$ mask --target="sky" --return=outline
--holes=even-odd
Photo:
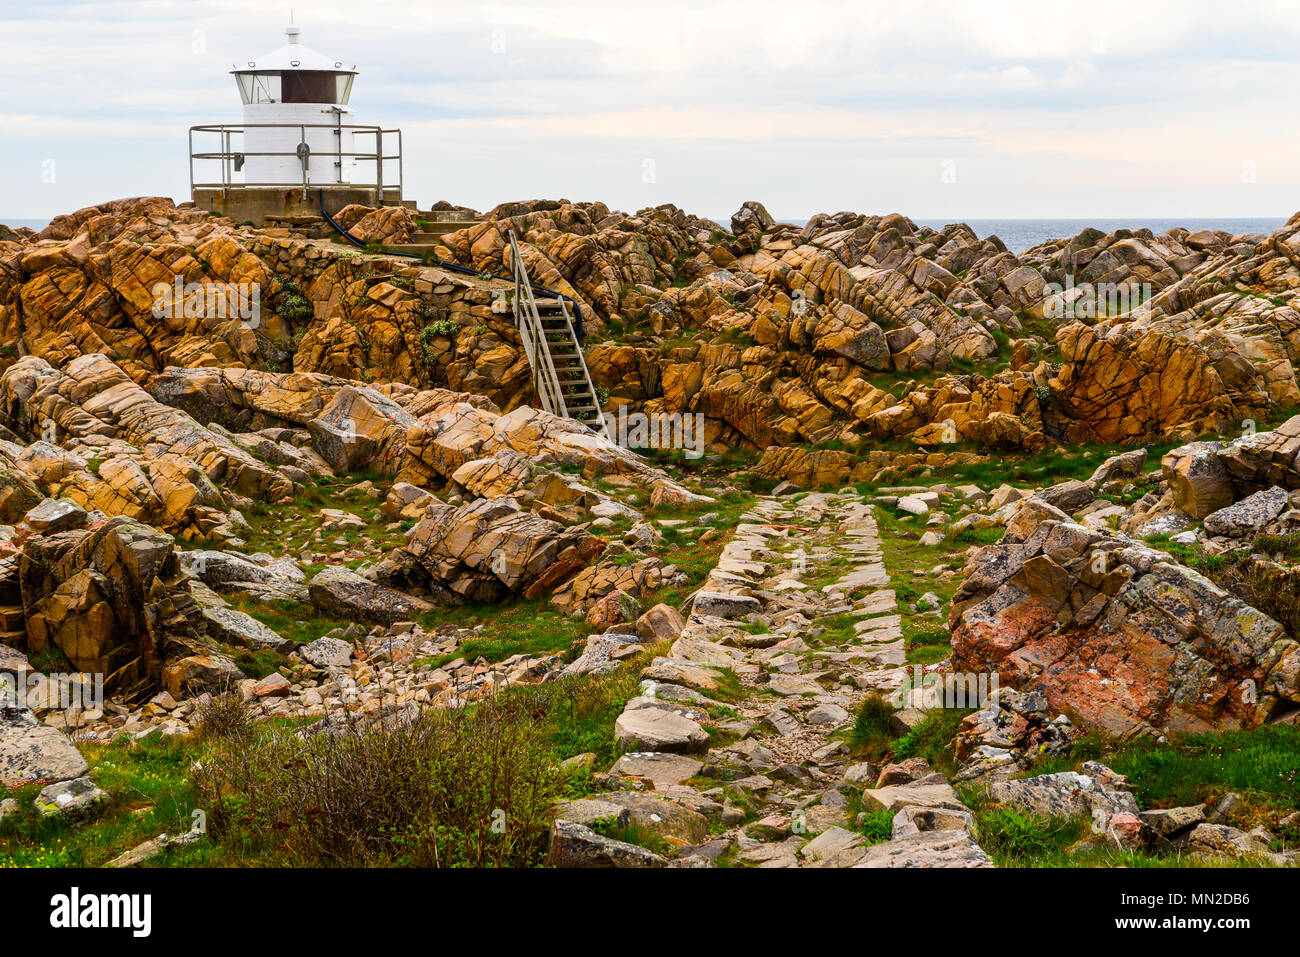
[[[357,67],[353,121],[403,130],[406,195],[426,207],[439,199],[485,209],[507,200],[550,198],[596,201],[627,211],[669,202],[698,215],[726,218],[746,200],[760,199],[777,218],[805,218],[819,211],[901,212],[918,219],[1288,216],[1300,208],[1300,69],[1300,2],[1272,0],[1123,0],[1061,5],[1013,0],[780,0],[533,1],[508,3],[299,0],[130,0],[126,2],[0,1],[0,219],[43,218],[117,197],[154,194],[189,199],[187,131],[191,125],[240,122],[240,103],[230,68],[281,46],[291,7],[304,45]]]

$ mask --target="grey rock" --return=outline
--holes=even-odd
[[[894,817],[892,824],[892,837],[896,839],[919,833],[927,832],[960,830],[969,832],[973,826],[973,815],[970,811],[961,809],[909,806],[901,809]]]
[[[200,606],[206,625],[208,635],[226,644],[256,650],[268,649],[284,654],[294,649],[296,643],[285,638],[252,616],[225,605],[211,605],[200,602]]]
[[[1139,814],[1138,807],[1132,793],[1105,786],[1099,778],[1075,772],[1060,772],[1031,778],[994,782],[988,787],[987,794],[991,800],[1021,809],[1029,813],[1049,817],[1066,818],[1084,815],[1093,819],[1099,831],[1104,830],[1106,822],[1113,813]]]
[[[299,648],[297,653],[309,664],[326,671],[341,671],[349,668],[354,648],[347,642],[337,638],[322,637]]]
[[[628,809],[617,804],[596,798],[584,798],[575,800],[562,801],[556,806],[555,819],[578,823],[591,828],[598,822],[607,822],[611,827],[624,828],[629,824],[631,817]]]
[[[933,808],[962,810],[966,808],[949,784],[927,784],[909,783],[894,786],[872,789],[867,789],[862,792],[862,805],[864,810],[877,809],[896,812],[910,806]]]
[[[318,573],[309,583],[309,593],[312,603],[324,613],[343,620],[372,622],[388,626],[397,621],[409,619],[432,609],[433,605],[426,601],[374,582],[343,566],[330,566]]]
[[[703,750],[708,744],[708,734],[697,722],[664,707],[657,706],[654,699],[641,697],[630,700],[615,723],[615,736],[625,746],[660,752],[691,752]]]
[[[77,778],[85,774],[88,766],[69,738],[55,728],[39,724],[30,710],[22,707],[0,706],[0,785],[11,788],[39,781],[57,782]]]
[[[993,862],[964,829],[941,829],[910,834],[869,848],[855,867],[864,868],[993,867]]]
[[[1139,813],[1139,819],[1165,838],[1171,838],[1205,821],[1206,809],[1204,805],[1144,811]]]
[[[879,778],[880,770],[877,766],[869,762],[865,762],[849,765],[844,774],[844,780],[851,784],[857,785],[872,784]]]
[[[670,794],[680,794],[680,799],[671,799],[650,793],[631,791],[610,792],[601,796],[601,801],[627,810],[632,824],[642,830],[656,834],[675,844],[698,844],[709,837],[709,822],[706,815],[685,803],[687,789],[674,789]],[[705,800],[705,807],[718,804]],[[699,798],[698,793],[692,793],[691,798]]]
[[[1220,509],[1207,516],[1204,521],[1205,530],[1209,535],[1236,538],[1255,534],[1277,519],[1288,506],[1288,494],[1285,489],[1275,486],[1264,491],[1257,492],[1232,505]]]
[[[1094,500],[1096,492],[1086,483],[1075,480],[1070,480],[1039,491],[1035,493],[1035,497],[1067,513],[1073,513]]]
[[[850,849],[862,846],[865,840],[863,835],[839,826],[832,826],[810,841],[799,850],[800,855],[809,860],[822,861],[838,855]]]
[[[773,729],[783,736],[787,736],[795,733],[799,730],[801,725],[791,712],[782,708],[774,708],[763,716],[760,723]]]
[[[1134,478],[1140,475],[1147,459],[1147,449],[1138,448],[1108,458],[1097,468],[1087,481],[1092,487],[1100,487],[1108,482],[1123,478]]]
[[[639,846],[603,837],[584,825],[573,822],[558,820],[552,823],[549,841],[548,863],[553,867],[571,868],[612,867],[616,868],[661,867],[667,863],[665,858]]]
[[[805,716],[806,722],[813,725],[832,726],[840,726],[849,720],[850,716],[849,712],[842,707],[833,703],[825,703],[810,709]]]
[[[44,534],[50,534],[84,526],[87,522],[87,511],[74,503],[60,499],[47,498],[26,513],[22,521],[38,532]]]
[[[1240,795],[1234,792],[1228,792],[1219,802],[1207,818],[1209,823],[1222,824],[1233,818],[1243,806],[1244,802]]]
[[[1182,848],[1189,853],[1235,858],[1267,855],[1269,851],[1268,844],[1258,837],[1227,825],[1202,823],[1195,826],[1180,843]]]
[[[74,779],[51,784],[42,789],[34,800],[34,806],[40,815],[47,817],[58,817],[69,822],[80,822],[94,816],[110,799],[109,794],[95,785],[89,777],[82,776]]]
[[[628,752],[619,757],[611,769],[612,774],[649,778],[657,789],[681,783],[697,775],[703,766],[701,761],[683,755],[647,752]]]
[[[692,606],[693,613],[697,615],[708,615],[724,618],[739,618],[749,614],[761,612],[762,606],[758,600],[749,596],[727,594],[702,590],[695,594]]]

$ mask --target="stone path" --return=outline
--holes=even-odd
[[[989,861],[970,836],[970,815],[943,777],[918,760],[881,769],[851,760],[846,736],[864,696],[897,691],[905,677],[905,644],[871,506],[852,493],[811,493],[798,499],[763,497],[741,521],[700,591],[678,640],[643,673],[643,695],[629,702],[615,729],[629,749],[603,781],[616,791],[593,798],[629,805],[619,790],[650,782],[640,801],[691,806],[710,826],[710,840],[659,829],[678,849],[675,866],[706,866],[719,858],[751,866],[989,866]],[[862,811],[895,810],[893,840],[868,848],[851,811],[860,804]]]

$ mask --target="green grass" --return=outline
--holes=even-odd
[[[593,822],[592,830],[608,838],[635,845],[665,857],[671,855],[672,849],[668,841],[660,835],[633,822],[621,827],[614,826],[612,820],[601,819]]]
[[[1247,830],[1261,824],[1276,833],[1279,821],[1300,807],[1300,728],[1288,725],[1271,725],[1253,729],[1190,735],[1171,735],[1164,744],[1145,737],[1121,743],[1094,732],[1075,741],[1069,756],[1046,759],[1036,764],[1030,776],[1077,769],[1082,762],[1095,759],[1128,777],[1140,808],[1147,809],[1216,804],[1229,791],[1242,796],[1242,807],[1230,823]],[[1300,840],[1299,831],[1289,835],[1291,845]]]
[[[890,753],[896,736],[893,721],[896,710],[888,700],[878,694],[871,694],[864,699],[849,730],[848,739],[855,753],[873,760],[880,760]]]
[[[999,867],[1056,866],[1070,866],[1072,862],[1066,851],[1089,833],[1089,821],[1085,818],[1049,818],[1026,814],[1011,808],[992,806],[975,811],[975,829],[978,842]]]
[[[343,549],[365,548],[372,558],[404,543],[405,522],[393,527],[377,512],[382,500],[368,497],[364,492],[347,490],[367,480],[385,491],[393,478],[364,470],[340,478],[320,479],[305,487],[301,495],[292,502],[283,504],[252,503],[243,513],[251,528],[242,534],[245,544],[236,549],[247,554],[266,552],[278,556],[295,556],[303,550],[331,553]],[[323,532],[320,541],[315,538],[322,521],[318,513],[325,508],[339,509],[356,515],[366,523],[362,528]],[[352,560],[344,563],[355,568],[362,560]],[[361,539],[370,539],[367,546]]]
[[[1288,534],[1262,534],[1256,535],[1251,546],[1251,550],[1272,556],[1280,556],[1289,564],[1300,563],[1300,533],[1293,532]]]
[[[969,709],[943,708],[929,710],[919,724],[896,741],[892,748],[894,759],[900,760],[912,757],[921,757],[927,760],[931,766],[951,776],[956,770],[953,759],[952,744],[964,718],[973,712]]]
[[[906,638],[907,663],[922,665],[935,664],[948,658],[951,653],[951,635],[946,627],[920,628]]]
[[[608,675],[585,676],[565,679],[558,683],[546,703],[535,712],[546,727],[551,746],[558,760],[586,753],[595,753],[597,767],[609,768],[622,751],[613,731],[614,724],[628,700],[640,694],[638,668],[627,667]],[[506,693],[531,697],[524,688]]]
[[[1300,808],[1300,727],[1273,724],[1256,729],[1174,737],[1164,746],[1147,738],[1120,745],[1105,759],[1112,768],[1129,776],[1140,805],[1145,808],[1183,806],[1213,800],[1230,790],[1252,798],[1254,803],[1280,810]]]
[[[873,811],[865,812],[859,830],[866,837],[865,844],[872,845],[888,842],[892,837],[892,828],[895,812],[881,809]]]
[[[31,805],[39,784],[1,794],[18,798],[22,811],[0,822],[0,867],[49,866],[96,867],[160,833],[177,834],[192,827],[191,812],[200,805],[188,776],[197,761],[204,761],[207,745],[191,738],[150,738],[137,742],[123,736],[110,745],[81,745],[94,781],[112,795],[112,802],[98,817],[80,827],[40,818]],[[597,769],[608,767],[622,751],[613,733],[613,723],[629,698],[640,692],[637,677],[645,658],[609,675],[576,677],[540,686],[520,686],[507,689],[497,698],[501,704],[520,706],[540,733],[554,763],[584,752],[595,752]],[[274,830],[254,830],[235,818],[196,843],[166,851],[152,866],[284,866],[281,843]],[[579,796],[590,792],[590,774],[576,772],[563,784],[566,796]],[[655,837],[629,832],[621,838],[656,850]],[[265,732],[304,723],[295,719],[277,719],[262,723]],[[650,648],[645,657],[660,649]]]
[[[719,496],[715,502],[654,509],[653,519],[682,519],[693,521],[708,513],[716,513],[717,517],[698,529],[701,533],[708,528],[720,530],[706,542],[700,543],[698,539],[682,540],[686,532],[664,528],[665,548],[661,550],[665,563],[670,563],[687,578],[683,584],[664,587],[641,597],[643,607],[648,608],[657,603],[678,606],[693,592],[699,588],[716,564],[719,556],[729,537],[729,532],[754,502],[754,495],[748,492],[732,491]]]
[[[500,661],[517,654],[534,655],[566,653],[592,631],[582,617],[568,617],[555,610],[547,597],[533,600],[516,599],[497,605],[479,605],[435,609],[420,616],[419,623],[429,631],[445,624],[453,624],[461,628],[483,627],[479,633],[463,641],[456,650],[436,657],[419,659],[418,663],[438,667],[460,656],[472,661],[481,657],[491,662]]]
[[[311,642],[337,627],[346,627],[351,623],[320,615],[311,604],[291,601],[259,601],[250,597],[236,594],[225,598],[231,606],[255,618],[285,638],[300,643]]]
[[[198,749],[186,740],[150,738],[134,743],[124,736],[109,745],[82,745],[80,749],[90,765],[90,777],[112,796],[112,802],[98,817],[81,827],[73,827],[56,819],[42,819],[31,806],[40,785],[32,785],[8,793],[18,800],[22,811],[0,823],[0,867],[97,867],[142,842],[164,832],[175,834],[191,829],[195,798],[186,775]],[[209,846],[207,857],[220,859]],[[194,858],[195,852],[187,849],[185,853]]]

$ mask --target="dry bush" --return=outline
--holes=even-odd
[[[1283,565],[1252,555],[1246,555],[1229,564],[1213,575],[1215,582],[1281,624],[1290,637],[1300,640],[1300,568]]]
[[[307,730],[264,725],[250,741],[215,740],[193,775],[195,784],[216,828],[244,832],[261,841],[273,833],[289,861],[323,865],[514,866],[539,863],[545,852],[547,816],[561,782],[543,731],[527,709],[503,697],[468,708],[391,712],[373,722],[342,714]]]
[[[244,740],[251,736],[254,726],[256,709],[254,705],[235,692],[229,691],[201,699],[196,708],[196,730],[201,740]]]

